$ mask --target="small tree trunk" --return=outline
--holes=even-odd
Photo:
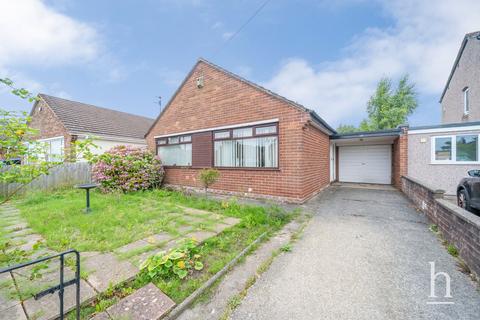
[[[205,186],[205,198],[208,198],[208,188],[209,187]]]

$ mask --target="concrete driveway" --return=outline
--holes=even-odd
[[[475,283],[457,269],[455,259],[449,255],[435,235],[428,229],[429,223],[400,192],[393,190],[373,190],[336,186],[328,189],[319,197],[309,202],[304,208],[314,214],[302,237],[294,246],[292,251],[276,258],[270,268],[249,291],[242,303],[232,315],[230,319],[289,319],[436,319],[480,319],[480,294]],[[436,283],[436,298],[430,298],[430,262],[435,262],[436,272],[447,272],[451,279],[451,298],[445,298],[445,283],[443,276],[438,276]],[[447,304],[433,304],[429,303],[451,303]]]

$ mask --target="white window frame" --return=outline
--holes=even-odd
[[[432,136],[430,141],[431,147],[431,164],[450,164],[463,165],[480,164],[480,134],[472,133],[459,133],[461,134],[451,135]],[[477,136],[477,161],[457,161],[456,158],[457,140],[457,136],[464,136],[466,135]],[[450,138],[452,143],[451,144],[451,160],[436,160],[435,155],[435,138]]]
[[[463,89],[464,107],[464,115],[468,115],[470,111],[470,104],[469,93],[470,89],[471,88],[467,87]]]
[[[186,163],[176,164],[178,163],[170,164],[164,164],[165,167],[191,167],[192,165],[193,150],[192,147],[192,135],[181,135],[177,136],[172,136],[164,138],[156,138],[156,153],[160,158],[161,162],[163,160],[160,154],[160,150],[178,146],[191,146],[188,154],[189,158]]]
[[[65,137],[63,136],[58,136],[54,137],[41,139],[38,139],[37,142],[45,144],[48,144],[48,148],[49,148],[48,152],[45,151],[42,155],[37,155],[48,162],[62,162],[64,161],[65,149]],[[60,156],[63,159],[60,161],[56,161],[52,159],[52,155],[57,155],[55,154],[50,153],[51,149],[51,142],[56,140],[61,140],[62,144],[61,149],[61,153],[56,156]]]

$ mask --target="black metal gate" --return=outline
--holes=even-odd
[[[58,291],[60,306],[59,311],[60,315],[60,319],[64,320],[64,292],[65,288],[71,285],[76,285],[76,319],[79,320],[80,318],[80,255],[78,251],[73,249],[58,254],[47,257],[45,257],[35,260],[14,266],[11,266],[0,270],[0,274],[13,271],[19,269],[39,263],[54,259],[55,258],[59,258],[60,262],[60,267],[59,284],[48,289],[42,291],[38,293],[33,296],[35,300],[37,300],[49,294],[52,294]],[[75,277],[65,283],[64,278],[65,256],[70,254],[74,254],[76,259],[76,264]]]

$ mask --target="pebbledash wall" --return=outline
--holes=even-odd
[[[480,135],[480,125],[477,121],[476,123],[469,123],[462,125],[462,127],[447,125],[424,129],[422,127],[410,128],[408,132],[408,176],[412,177],[429,185],[433,185],[438,189],[443,189],[447,195],[456,195],[456,191],[458,184],[462,178],[467,177],[467,171],[473,169],[480,169],[480,161],[466,163],[452,161],[445,163],[435,162],[433,159],[432,139],[436,137],[452,137],[466,135]]]
[[[329,184],[329,136],[321,126],[313,119],[308,110],[297,106],[287,100],[259,88],[216,66],[202,60],[199,60],[145,137],[150,149],[156,150],[156,136],[179,133],[223,126],[238,125],[265,120],[278,119],[278,137],[279,147],[278,168],[260,168],[256,169],[238,168],[217,168],[221,174],[220,180],[211,187],[216,191],[251,196],[271,197],[280,200],[292,202],[302,202],[319,192]],[[187,187],[201,187],[197,177],[201,168],[193,167],[166,167],[165,184]],[[203,86],[199,88],[196,81],[200,76],[203,80]]]
[[[473,214],[457,206],[443,198],[443,190],[437,190],[411,177],[405,176],[402,179],[402,190],[408,198],[410,198],[418,208],[422,210],[432,222],[437,225],[442,235],[449,243],[454,245],[459,251],[459,255],[465,262],[477,277],[480,277],[480,217]]]

